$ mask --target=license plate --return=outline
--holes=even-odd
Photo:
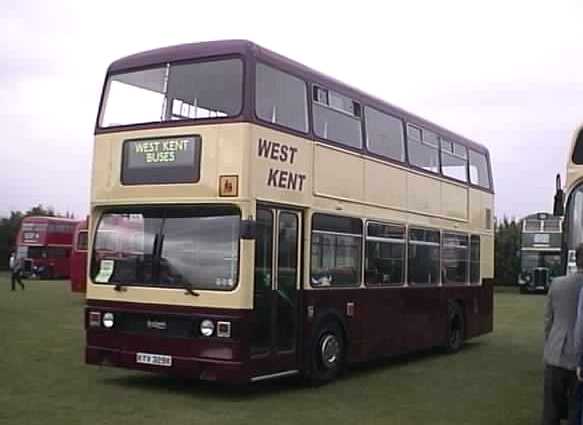
[[[136,353],[136,363],[147,364],[152,365],[169,367],[172,366],[172,356],[146,353]]]

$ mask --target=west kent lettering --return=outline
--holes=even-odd
[[[275,161],[286,163],[293,165],[298,152],[298,148],[280,143],[271,141],[265,139],[259,138],[258,143],[258,156]],[[306,179],[306,175],[301,173],[296,173],[291,171],[270,167],[267,179],[267,185],[283,189],[298,191],[303,191],[304,183]]]

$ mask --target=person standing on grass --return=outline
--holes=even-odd
[[[17,282],[20,286],[23,291],[25,288],[22,281],[23,265],[23,258],[15,257],[12,263],[11,268],[11,291],[15,291]]]
[[[12,251],[9,258],[9,269],[12,273],[13,267],[14,269],[15,259],[15,253],[16,252]]]
[[[559,425],[566,408],[567,417],[569,425],[578,425],[578,406],[576,390],[577,386],[576,370],[577,362],[575,330],[577,317],[579,294],[583,284],[583,243],[576,248],[576,256],[577,272],[573,274],[554,279],[547,296],[544,318],[544,333],[545,337],[544,350],[544,396],[542,425]]]

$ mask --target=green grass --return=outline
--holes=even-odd
[[[8,276],[0,273],[0,424],[114,424],[118,425],[223,424],[395,424],[403,425],[412,424],[535,424],[539,423],[542,394],[542,314],[544,297],[520,295],[509,290],[496,294],[495,332],[468,343],[463,351],[455,355],[428,353],[353,368],[338,381],[320,388],[310,388],[295,379],[251,385],[246,389],[206,383],[178,380],[167,377],[110,368],[87,366],[83,363],[82,297],[69,292],[68,282],[26,281],[26,291],[10,292]]]

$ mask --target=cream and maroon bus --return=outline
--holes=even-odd
[[[334,379],[346,364],[440,346],[451,352],[459,350],[467,339],[490,332],[493,326],[493,221],[494,195],[489,154],[485,147],[248,41],[220,41],[168,47],[136,54],[113,62],[107,72],[95,132],[91,203],[90,252],[86,314],[86,363],[242,383],[302,373],[315,383]]]
[[[575,255],[576,248],[583,243],[583,124],[575,130],[570,147],[566,170],[566,180],[564,190],[561,186],[560,175],[557,175],[557,190],[554,201],[554,215],[564,215],[563,224],[562,265],[562,271],[569,274],[577,271]]]

